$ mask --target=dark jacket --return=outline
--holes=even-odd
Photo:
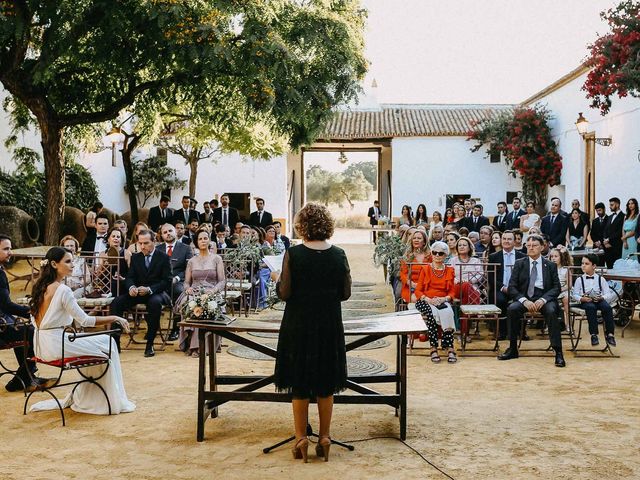
[[[497,265],[489,269],[488,279],[489,281],[488,287],[490,291],[490,296],[491,302],[496,303],[495,296],[496,292],[501,290],[503,286],[502,282],[504,277],[504,260],[503,251],[491,253],[488,258],[488,263]],[[516,261],[527,256],[520,251],[514,249],[515,257],[515,261]]]
[[[498,225],[499,218],[499,214],[497,214],[493,217],[492,222],[492,226],[497,230],[503,232],[507,229],[507,219],[510,214],[511,213],[507,211],[504,216],[501,223],[499,224]]]
[[[259,221],[259,216],[257,211],[251,213],[249,220],[249,225],[254,226],[258,226],[264,228],[270,225],[272,225],[273,221],[272,214],[268,212],[264,211],[263,212],[261,221]],[[236,226],[230,224],[231,227]]]
[[[621,238],[622,234],[625,216],[622,212],[618,212],[618,214],[615,220],[612,220],[613,214],[609,215],[607,225],[605,231],[605,238],[608,238],[609,242],[613,248],[622,247],[622,242]]]
[[[185,226],[188,226],[189,223],[194,220],[199,220],[199,212],[194,209],[189,209],[188,214],[188,221],[184,220],[187,216],[182,208],[174,210],[173,218],[171,223],[175,225],[179,221],[186,222]]]
[[[470,232],[473,231],[479,232],[480,228],[484,226],[489,226],[489,219],[485,216],[482,215],[476,218],[478,219],[474,222],[474,217],[472,216],[465,218],[463,224]]]
[[[3,268],[0,268],[0,317],[4,318],[4,321],[10,324],[13,324],[13,317],[17,316],[25,318],[29,318],[30,307],[19,305],[13,302],[10,297],[10,289],[8,279],[6,273]]]
[[[232,231],[239,220],[239,215],[237,209],[229,206],[228,209],[228,225]],[[219,207],[213,210],[214,220],[222,223],[222,207]]]
[[[165,216],[163,219],[161,210],[159,206],[155,206],[149,210],[148,223],[150,228],[153,232],[157,232],[158,228],[165,223],[175,223],[173,218],[175,213],[174,209],[170,208],[165,208]]]
[[[209,213],[203,212],[199,215],[200,224],[205,223],[209,223],[213,224],[214,220],[213,219],[213,212],[212,209]]]
[[[153,253],[148,271],[145,265],[145,257],[141,251],[132,255],[129,269],[125,283],[125,293],[133,286],[145,286],[150,288],[153,294],[156,294],[170,291],[172,280],[170,262],[169,257],[161,251],[157,250]]]
[[[605,232],[609,219],[606,215],[601,218],[597,216],[594,219],[591,224],[590,235],[592,243],[600,242],[602,243],[605,237]]]
[[[91,254],[95,253],[95,246],[97,235],[95,230],[88,234],[83,243],[81,248],[81,252],[87,254]],[[106,242],[107,233],[104,236],[105,246]]]
[[[193,256],[192,249],[184,243],[180,241],[176,241],[170,259],[171,271],[172,277],[178,276],[181,282],[184,282],[187,262]],[[166,243],[164,242],[156,246],[156,251],[159,251],[165,254],[167,253]]]
[[[525,257],[515,262],[510,279],[508,290],[509,295],[513,301],[518,301],[522,298],[531,299],[527,296],[527,292],[529,285],[530,273],[529,269],[530,265],[529,257]],[[552,301],[557,301],[557,298],[560,293],[560,283],[556,264],[545,259],[542,256],[537,260],[542,262],[543,288],[543,294],[541,298],[545,299],[547,302]]]
[[[542,219],[541,224],[541,232],[546,235],[553,246],[564,245],[566,244],[566,236],[569,222],[568,221],[569,217],[559,213],[551,226],[551,214],[549,214]]]
[[[375,212],[374,207],[369,207],[367,215],[368,215],[370,223],[370,225],[377,225],[378,221],[375,217]],[[378,209],[378,215],[382,217],[382,213],[379,207]]]
[[[515,229],[519,229],[520,225],[520,218],[526,214],[525,210],[521,209],[515,211],[509,212],[507,216],[507,220],[506,229],[512,230]]]

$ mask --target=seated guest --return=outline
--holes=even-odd
[[[593,246],[593,248],[598,249],[602,249],[603,247],[604,235],[607,223],[607,219],[605,207],[604,203],[598,202],[595,206],[596,215],[594,219],[591,224],[590,235]]]
[[[168,222],[161,227],[162,242],[154,248],[159,251],[165,254],[169,257],[170,261],[172,281],[170,291],[172,300],[175,302],[177,298],[181,295],[184,289],[185,275],[188,260],[193,256],[192,249],[184,243],[177,240],[175,227]],[[177,327],[178,318],[174,316],[174,323],[172,326],[172,330],[168,338],[169,341],[175,341],[178,337],[178,325]]]
[[[208,231],[202,229],[197,232],[196,241],[198,251],[197,255],[189,258],[186,268],[184,280],[184,291],[177,300],[174,309],[176,313],[180,315],[185,302],[189,301],[189,296],[196,294],[200,288],[209,293],[224,292],[225,286],[225,272],[222,258],[214,252],[210,252],[209,247],[211,238]],[[179,348],[184,352],[196,357],[199,353],[199,338],[197,328],[180,326]],[[215,348],[218,349],[220,345],[219,337],[215,335]]]
[[[551,345],[555,352],[555,365],[563,368],[566,364],[563,356],[560,326],[558,319],[558,311],[557,298],[560,293],[560,285],[556,265],[541,256],[543,240],[539,235],[530,235],[527,241],[527,251],[528,257],[516,261],[512,270],[508,289],[512,302],[507,309],[510,346],[504,353],[498,356],[498,360],[508,360],[518,358],[518,336],[520,332],[524,312],[539,313],[543,314],[549,330],[550,340]]]
[[[148,230],[150,228],[143,222],[138,222],[133,228],[131,237],[127,251],[131,254],[138,253],[138,246],[137,237],[140,231],[144,230]]]
[[[258,197],[255,199],[256,205],[256,211],[252,212],[249,219],[249,224],[253,226],[259,226],[265,228],[273,223],[272,214],[264,210],[265,202],[263,198]]]
[[[489,247],[484,251],[482,257],[484,262],[487,262],[489,255],[501,251],[502,248],[501,243],[502,232],[498,230],[493,232],[491,236]]]
[[[169,257],[164,253],[155,249],[153,241],[154,235],[150,230],[144,230],[138,233],[138,243],[139,253],[132,255],[130,268],[125,283],[127,292],[118,296],[111,305],[111,312],[118,316],[122,316],[123,312],[134,305],[142,303],[147,304],[147,321],[148,329],[146,337],[147,342],[144,357],[151,357],[155,355],[153,344],[159,325],[162,307],[165,302],[164,298],[171,286],[171,269]]]
[[[26,359],[35,357],[33,350],[33,326],[27,325],[16,327],[16,316],[29,319],[30,311],[29,307],[16,304],[11,300],[9,283],[4,267],[11,259],[12,251],[11,239],[4,234],[0,234],[0,346],[22,341],[27,330],[27,338],[29,343],[27,347],[17,347],[13,349],[19,367],[15,375],[5,386],[7,391],[14,392],[22,390],[32,391],[46,380],[34,376],[37,368],[35,362]]]
[[[273,224],[276,230],[276,242],[280,244],[281,242],[284,246],[284,249],[287,250],[290,248],[290,239],[284,235],[281,234],[281,226],[282,226],[280,221],[274,221],[274,223]]]
[[[83,376],[96,378],[97,385],[87,382],[77,384],[60,404],[57,399],[38,402],[31,407],[31,411],[38,411],[69,407],[76,412],[101,415],[125,413],[134,411],[136,407],[127,397],[123,381],[118,351],[111,336],[103,335],[81,338],[72,341],[62,332],[65,328],[73,325],[85,327],[107,326],[115,323],[126,332],[129,327],[127,320],[118,316],[90,316],[81,309],[69,288],[64,283],[64,278],[72,272],[72,255],[62,247],[52,247],[45,255],[39,277],[34,285],[30,303],[35,343],[34,352],[37,357],[48,362],[60,360],[64,348],[64,357],[106,357],[110,355],[108,370],[102,365],[82,368]],[[109,399],[109,403],[105,403],[104,394]]]
[[[525,242],[529,234],[535,234],[535,232],[530,232],[530,229],[540,227],[541,221],[540,217],[535,211],[535,203],[529,200],[526,204],[526,213],[520,217],[519,230],[523,232],[523,242]]]
[[[233,230],[235,234],[240,234],[240,232],[241,228],[245,225],[241,222],[236,222]],[[229,235],[231,230],[230,227],[226,226],[225,227],[227,235]]]
[[[192,242],[191,237],[185,234],[185,224],[181,221],[176,221],[175,225],[176,235],[177,240],[181,242],[186,245],[192,245]]]
[[[190,242],[190,244],[195,246],[195,238],[196,234],[200,227],[199,220],[195,219],[194,219],[189,223],[187,232],[185,232],[185,235],[189,238]]]
[[[444,221],[444,225],[447,225],[454,221],[455,216],[452,208],[448,208],[445,210]]]
[[[507,207],[507,203],[503,201],[497,203],[497,213],[494,217],[492,223],[493,229],[503,232],[506,230],[507,222],[508,211]]]
[[[506,317],[507,308],[510,300],[508,288],[513,266],[516,260],[526,256],[519,251],[515,250],[515,236],[513,231],[507,230],[502,234],[501,241],[502,250],[489,255],[488,260],[489,264],[496,264],[495,271],[493,275],[491,269],[489,279],[490,299],[502,312],[502,317]],[[505,320],[501,320],[499,326],[499,331],[498,336],[499,340],[505,340],[507,336],[507,325]]]
[[[277,255],[284,253],[284,249],[280,250],[276,242],[276,231],[274,225],[269,225],[264,230],[264,241],[262,244],[262,255]],[[264,263],[260,263],[259,268],[259,297],[258,304],[259,308],[263,309],[267,307],[267,285],[271,277],[271,269]]]
[[[88,233],[83,243],[81,251],[83,254],[90,255],[99,254],[107,249],[106,237],[109,230],[109,221],[107,215],[103,213],[101,213],[96,216],[95,225],[95,232]]]
[[[126,221],[121,219],[114,221],[114,227],[118,228],[122,233],[123,239],[123,243],[122,247],[126,249],[129,245],[129,241],[127,236],[128,232],[128,226]]]
[[[448,362],[455,363],[457,358],[453,345],[453,333],[455,329],[454,313],[451,304],[455,296],[455,276],[453,268],[444,264],[444,260],[449,252],[446,243],[438,241],[431,246],[432,262],[426,265],[422,266],[415,291],[415,295],[418,300],[415,308],[420,311],[427,327],[431,349],[430,353],[431,361],[438,364],[440,360],[438,353],[438,325],[442,330],[442,348],[447,350]]]
[[[415,221],[414,223],[416,226],[421,225],[429,225],[429,219],[427,215],[427,213],[426,206],[423,204],[419,204],[416,211]]]
[[[584,222],[579,208],[575,208],[571,210],[566,236],[566,245],[574,249],[581,249],[585,248],[588,232],[588,223]]]
[[[565,247],[561,246],[551,249],[548,256],[549,260],[556,264],[558,271],[558,275],[560,283],[560,289],[561,291],[558,298],[562,303],[565,326],[568,325],[569,309],[569,292],[570,288],[569,281],[569,269],[573,264],[573,259]]]
[[[445,234],[445,240],[447,244],[449,249],[449,253],[445,260],[445,264],[449,264],[452,258],[457,255],[456,245],[459,238],[460,238],[460,233],[453,231]]]
[[[233,248],[232,242],[227,243],[228,237],[226,237],[226,230],[224,226],[220,224],[218,224],[215,229],[216,235],[215,241],[216,245],[217,252],[221,253],[224,250],[228,248]]]
[[[434,227],[439,226],[444,228],[444,225],[442,215],[439,211],[433,211],[431,220],[429,224],[429,231],[432,231]]]
[[[183,222],[185,226],[190,224],[192,220],[199,220],[199,215],[197,211],[191,207],[191,198],[186,195],[181,199],[182,208],[174,211],[172,222],[174,225],[179,221]]]
[[[483,253],[488,249],[491,243],[491,237],[493,233],[492,227],[486,225],[481,227],[479,231],[479,240],[475,244],[475,251],[477,256],[482,257]]]
[[[450,266],[454,268],[455,275],[456,297],[460,299],[463,304],[480,304],[480,293],[477,287],[482,283],[484,271],[480,259],[475,257],[475,253],[474,246],[468,237],[460,237],[456,243],[456,249],[457,255],[451,258]]]
[[[612,300],[613,295],[609,287],[607,280],[595,272],[597,265],[598,259],[597,255],[592,253],[585,255],[582,259],[581,268],[584,274],[577,278],[573,286],[573,300],[579,304],[578,307],[584,309],[586,314],[591,336],[591,345],[595,346],[599,345],[597,312],[600,311],[603,319],[606,342],[611,346],[616,346],[616,342],[614,332],[615,327],[612,308],[609,302]]]
[[[476,244],[477,245],[480,240],[480,237],[479,232],[474,231],[470,231],[467,236],[467,238],[473,242],[474,248]],[[462,236],[465,236],[461,233],[463,232],[460,232]]]
[[[561,202],[558,198],[554,198],[551,202],[550,213],[542,219],[540,227],[542,233],[548,236],[551,248],[553,247],[566,244],[566,237],[568,226],[568,221],[566,216],[561,211]]]
[[[514,249],[521,252],[526,254],[526,247],[523,242],[523,234],[519,229],[515,229],[514,231],[513,229],[514,237]]]
[[[476,204],[472,210],[472,215],[466,219],[465,225],[470,231],[474,231],[479,232],[482,226],[489,226],[489,219],[483,215],[483,208],[481,204]]]
[[[432,244],[437,241],[442,241],[444,236],[444,228],[440,225],[438,226],[434,226],[432,230],[431,228],[430,235],[430,244]]]
[[[415,303],[417,300],[415,291],[421,270],[420,266],[416,265],[412,265],[410,275],[409,272],[409,264],[421,264],[431,261],[429,250],[429,245],[425,231],[418,230],[412,236],[410,249],[405,254],[400,262],[400,280],[401,290],[400,295],[406,303]]]
[[[173,221],[174,211],[173,209],[168,207],[170,201],[170,197],[162,195],[158,205],[150,208],[148,218],[149,228],[155,232],[165,223]]]
[[[469,237],[470,233],[469,230],[465,227],[461,227],[458,231],[458,232],[461,237],[464,236]],[[478,232],[473,232],[475,236],[475,234]],[[479,235],[478,238],[476,239],[479,239]]]
[[[411,211],[411,207],[407,205],[403,205],[401,212],[401,215],[398,221],[399,225],[404,225],[403,224],[411,226],[415,223],[414,222],[413,216]]]
[[[67,284],[74,293],[75,298],[79,298],[83,296],[85,291],[85,287],[91,283],[91,274],[90,269],[85,266],[85,259],[79,256],[80,252],[79,243],[77,239],[71,235],[67,235],[61,239],[60,245],[71,253],[73,257],[73,271],[66,279]]]
[[[124,280],[128,271],[128,266],[131,254],[123,249],[124,237],[120,229],[113,227],[109,232],[107,239],[107,251],[100,253],[96,263],[96,270],[95,277],[109,281],[109,287],[103,288],[100,293],[105,294],[109,294],[115,297],[123,291],[124,284]]]

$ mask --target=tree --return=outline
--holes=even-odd
[[[136,161],[133,166],[133,180],[135,191],[141,206],[145,206],[147,201],[152,197],[159,196],[163,190],[183,188],[187,182],[178,178],[176,169],[167,166],[165,159],[157,156],[147,158]],[[129,193],[127,184],[124,190]]]
[[[344,176],[354,176],[357,172],[361,172],[368,183],[370,183],[373,191],[377,190],[378,177],[377,166],[377,162],[371,161],[363,161],[354,163],[348,165],[344,172]]]
[[[119,0],[115,9],[112,0],[17,0],[0,3],[0,81],[7,91],[26,106],[36,119],[40,132],[47,183],[45,242],[54,245],[58,240],[59,224],[65,203],[63,140],[71,128],[111,120],[133,105],[151,105],[157,111],[166,111],[163,105],[176,98],[202,106],[214,106],[211,120],[220,126],[239,116],[249,124],[261,123],[285,138],[292,148],[311,142],[328,119],[334,106],[354,98],[366,69],[363,40],[364,14],[357,0],[310,0],[305,2],[248,0],[233,2],[218,0],[179,2],[172,0]]]
[[[317,165],[313,165],[306,173],[307,197],[310,201],[320,202],[327,206],[330,204],[335,204],[342,207],[344,200],[348,203],[351,209],[354,207],[353,201],[367,199],[372,189],[371,185],[365,178],[362,172],[358,171],[350,176],[346,176],[342,173],[330,172]]]

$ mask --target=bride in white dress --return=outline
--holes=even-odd
[[[72,326],[91,327],[116,323],[120,325],[126,333],[129,329],[128,321],[118,316],[90,316],[80,308],[70,288],[63,283],[65,277],[73,272],[73,257],[68,251],[60,247],[53,247],[47,253],[42,263],[41,273],[32,291],[31,309],[34,328],[34,350],[37,357],[45,361],[59,360],[62,352],[62,333],[65,327]],[[101,335],[77,339],[72,343],[65,334],[64,357],[93,356],[107,357],[111,341],[111,357],[109,367],[105,375],[96,381],[103,387],[109,398],[112,414],[131,412],[137,407],[127,397],[124,386],[117,346],[109,335]],[[96,385],[86,382],[79,385],[73,394],[69,393],[62,403],[63,408],[70,407],[76,412],[103,415],[109,414],[108,407],[104,395]],[[35,403],[29,411],[37,411],[57,409],[56,401],[52,399]],[[87,375],[98,377],[104,370],[105,364],[81,369]]]
[[[526,209],[527,213],[520,218],[520,229],[523,233],[523,243],[526,243],[526,240],[529,234],[529,230],[533,227],[540,227],[541,221],[540,217],[535,211],[535,202],[529,201],[526,205]]]

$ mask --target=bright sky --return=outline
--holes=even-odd
[[[515,103],[523,100],[577,67],[585,58],[588,44],[596,38],[596,32],[605,33],[608,27],[599,17],[600,12],[618,4],[620,0],[363,0],[364,6],[369,10],[368,29],[366,40],[367,57],[371,63],[367,86],[374,77],[378,83],[377,98],[380,103]]]

